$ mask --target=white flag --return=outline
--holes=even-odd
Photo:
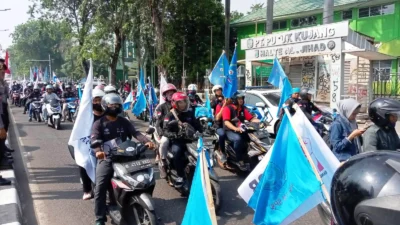
[[[167,82],[163,75],[161,75],[160,86],[160,96],[159,100],[160,98],[160,103],[158,104],[161,104],[165,102],[165,101],[162,95],[162,90],[163,86],[167,84]]]
[[[291,119],[293,127],[301,137],[311,156],[316,167],[329,194],[330,194],[330,188],[333,175],[340,165],[339,160],[334,155],[330,149],[303,113],[299,108]],[[254,192],[260,180],[263,173],[267,166],[274,147],[273,145],[270,150],[263,159],[249,175],[240,186],[238,190],[239,195],[248,203]],[[299,206],[291,215],[284,220],[281,224],[289,224],[304,215],[303,209],[307,207]],[[312,204],[321,197],[320,193],[316,193],[305,201],[302,205],[306,205]],[[326,198],[330,198],[330,196],[325,196]]]
[[[95,176],[96,160],[94,151],[90,147],[90,140],[91,130],[94,118],[93,114],[92,105],[92,88],[85,88],[83,92],[82,97],[80,104],[80,108],[78,112],[77,118],[72,131],[68,144],[74,147],[74,151],[76,163],[80,166],[86,169],[86,172],[93,182],[95,181]],[[90,68],[88,76],[85,83],[85,87],[92,87],[93,79],[93,68],[92,61],[90,61]]]

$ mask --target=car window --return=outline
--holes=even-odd
[[[251,94],[247,93],[246,96],[245,100],[245,104],[251,105],[255,106],[256,104],[256,103],[260,102],[264,103],[264,101],[259,97],[253,94]]]
[[[280,98],[280,93],[276,92],[274,93],[266,93],[262,95],[274,106],[279,106]]]

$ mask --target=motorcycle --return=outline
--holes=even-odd
[[[50,101],[50,103],[45,105],[47,112],[47,118],[43,118],[46,120],[47,119],[48,126],[52,126],[53,127],[57,130],[61,129],[61,117],[62,115],[61,110],[62,112],[61,106],[59,101],[55,99],[54,99]]]
[[[16,90],[15,89],[12,93],[12,102],[15,106],[20,107],[21,105],[21,103],[20,92]]]
[[[42,121],[41,117],[42,118],[41,114],[42,112],[42,103],[39,98],[34,98],[30,104],[32,106],[30,106],[32,111],[32,115],[34,119],[38,122],[40,122]]]
[[[65,101],[67,103],[68,115],[68,119],[72,122],[74,123],[76,118],[75,117],[75,113],[77,109],[77,105],[76,98],[66,98]]]
[[[332,123],[334,119],[334,114],[320,108],[321,111],[318,113],[312,115],[314,123],[315,123],[314,126],[325,142],[327,142],[327,139],[329,139],[329,131]]]
[[[168,151],[167,155],[166,164],[167,182],[172,186],[179,192],[184,196],[189,196],[195,170],[197,163],[198,152],[197,151],[198,148],[196,139],[200,138],[200,134],[190,135],[191,137],[183,134],[187,132],[185,126],[181,126],[180,131],[182,138],[189,140],[190,139],[192,141],[186,144],[187,150],[181,160],[183,160],[186,164],[184,171],[185,173],[186,185],[177,185],[177,181],[178,175],[175,167],[173,163],[173,156],[172,152]],[[215,205],[215,210],[217,211],[220,209],[222,201],[219,179],[213,168],[214,166],[214,160],[210,159],[209,162],[209,175],[213,200]],[[213,145],[208,137],[204,137],[203,147],[206,152],[206,155],[213,156]],[[175,120],[168,123],[168,127],[180,126],[177,121]]]
[[[157,224],[157,219],[155,213],[155,206],[152,199],[152,195],[155,187],[155,182],[153,166],[150,159],[146,158],[144,153],[148,148],[144,145],[128,140],[123,142],[118,138],[104,143],[100,140],[96,140],[91,144],[91,148],[96,148],[102,146],[103,150],[106,154],[106,157],[112,160],[112,166],[114,170],[114,174],[111,180],[112,192],[107,196],[117,204],[114,206],[108,206],[107,212],[114,223],[122,225],[134,224],[145,225],[153,225]]]

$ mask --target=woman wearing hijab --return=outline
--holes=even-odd
[[[352,156],[358,154],[361,150],[362,142],[361,135],[366,131],[363,129],[358,129],[358,126],[356,122],[356,117],[360,110],[361,104],[354,99],[345,99],[338,102],[338,110],[339,114],[334,121],[331,126],[330,131],[330,141],[333,152],[339,161],[345,161]]]

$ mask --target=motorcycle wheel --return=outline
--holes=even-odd
[[[54,127],[57,131],[58,130],[60,129],[60,125],[61,121],[60,119],[56,119],[52,122],[54,122]]]
[[[214,203],[215,211],[216,212],[218,212],[220,210],[222,203],[221,189],[219,183],[218,183],[215,181],[210,179],[211,187],[212,194]]]
[[[127,208],[128,212],[126,215],[129,217],[124,219],[127,221],[127,224],[148,225],[155,225],[157,224],[157,220],[154,211],[148,209],[146,205],[133,199],[128,209]],[[133,212],[134,213],[129,213],[129,212]]]

